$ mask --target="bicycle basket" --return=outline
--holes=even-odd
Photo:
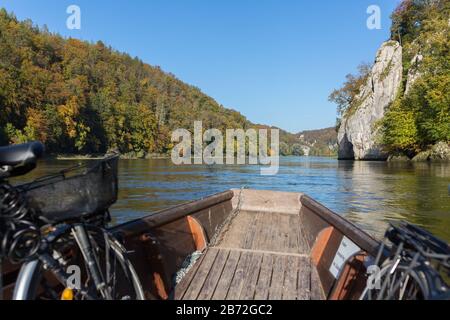
[[[111,205],[117,201],[118,187],[118,156],[113,156],[96,162],[68,169],[55,175],[41,178],[31,183],[20,186],[17,188],[25,193],[31,208],[35,209],[37,214],[44,220],[49,223],[56,223],[69,220],[79,219],[83,217],[98,214],[103,214]],[[81,169],[83,173],[78,173]]]

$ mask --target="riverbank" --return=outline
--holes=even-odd
[[[96,160],[102,159],[106,156],[102,154],[90,154],[86,155],[80,154],[51,154],[46,158],[56,160]],[[141,160],[145,159],[150,160],[166,159],[170,159],[171,156],[168,154],[148,154],[144,156],[139,156],[131,154],[121,154],[119,158],[123,160]],[[333,159],[337,159],[336,155],[331,155],[297,156],[290,155],[286,156],[280,156],[281,158],[286,157],[301,157],[312,158],[316,157]]]
[[[102,154],[90,154],[86,155],[80,154],[51,154],[46,158],[57,160],[96,160],[102,159],[106,156]],[[169,159],[171,155],[165,154],[148,154],[143,156],[126,154],[121,154],[119,158],[125,160],[138,160],[147,159],[151,160],[164,159]]]
[[[439,142],[429,149],[425,151],[420,152],[413,157],[409,157],[408,155],[402,153],[390,155],[387,161],[390,162],[403,162],[407,161],[418,162],[450,162],[450,145],[445,142]]]

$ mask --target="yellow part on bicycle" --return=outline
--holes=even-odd
[[[74,300],[74,294],[72,289],[68,288],[67,288],[62,292],[61,296],[61,300]]]

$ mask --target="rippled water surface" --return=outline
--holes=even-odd
[[[367,231],[377,236],[381,236],[389,220],[406,220],[425,227],[450,242],[450,164],[363,162],[339,161],[327,158],[286,157],[281,159],[279,175],[269,177],[260,175],[260,166],[175,166],[168,160],[121,160],[119,167],[120,191],[119,200],[111,209],[116,224],[147,215],[158,210],[232,188],[246,187],[256,189],[302,192],[306,193],[333,210],[358,224]],[[29,179],[75,165],[76,161],[47,161],[40,162],[39,168],[30,175]]]

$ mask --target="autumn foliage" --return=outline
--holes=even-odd
[[[116,51],[99,42],[94,44],[73,39],[66,39],[43,28],[36,27],[29,21],[21,22],[1,8],[0,13],[0,144],[17,143],[35,139],[43,141],[50,152],[67,153],[103,153],[111,149],[126,153],[144,154],[149,153],[165,153],[171,148],[170,133],[175,128],[192,128],[194,121],[203,120],[205,128],[245,128],[251,125],[240,113],[223,107],[195,87],[185,84],[173,76],[128,55]]]

